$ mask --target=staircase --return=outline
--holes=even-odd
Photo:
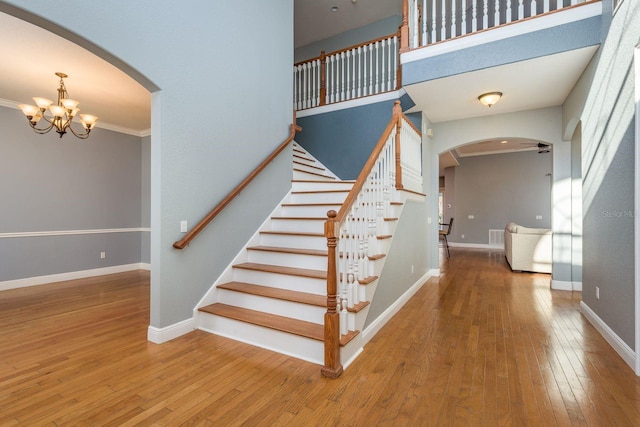
[[[299,146],[293,143],[293,171],[292,190],[198,305],[196,316],[198,328],[212,333],[255,345],[319,364],[323,364],[324,348],[324,315],[327,309],[326,300],[327,241],[323,233],[327,210],[338,210],[353,185],[353,181],[341,181]],[[341,358],[345,363],[359,352],[362,346],[358,336],[363,327],[384,258],[384,253],[370,258],[372,275],[359,282],[361,290],[361,302],[342,314],[348,318],[349,331],[341,336]],[[379,237],[385,254],[397,219],[391,218],[384,222],[389,224],[388,233]],[[401,208],[402,203],[394,203],[395,208]]]

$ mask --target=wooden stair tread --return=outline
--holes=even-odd
[[[234,281],[222,284],[217,286],[218,288],[223,289],[259,296],[275,299],[294,302],[321,307],[326,307],[326,296],[277,288]]]
[[[264,251],[285,253],[294,254],[310,255],[317,256],[327,256],[327,250],[317,250],[313,249],[293,248],[284,247],[262,246],[252,246],[247,248],[247,250],[257,250]]]
[[[320,341],[324,340],[324,326],[319,324],[266,313],[218,303],[197,309],[200,311],[240,321],[305,337]]]
[[[303,217],[283,216],[272,216],[271,219],[274,220],[313,220],[326,221],[328,217]]]
[[[340,189],[336,190],[318,190],[298,191],[292,191],[291,194],[314,194],[335,193],[349,193],[350,190],[346,189]]]
[[[369,305],[371,303],[368,301],[362,301],[350,308],[347,308],[348,313],[349,312],[356,313],[360,311]]]
[[[285,235],[307,236],[310,237],[324,237],[326,236],[322,233],[317,233],[301,232],[279,231],[265,230],[259,232],[262,234]]]
[[[326,169],[322,167],[314,165],[312,165],[304,163],[294,160],[293,163],[297,165],[303,166],[318,170],[322,171],[326,171]]]
[[[303,155],[295,154],[293,154],[293,157],[298,159],[302,159],[302,160],[315,163],[317,161],[314,159],[310,158]],[[299,153],[303,154],[305,154],[299,151],[298,151]],[[295,149],[294,151],[296,151]]]
[[[282,203],[281,206],[284,207],[288,207],[319,206],[335,206],[340,207],[342,203],[335,202],[333,203],[327,202],[323,203]]]
[[[379,278],[377,277],[379,276],[370,276],[358,281],[358,283],[361,285],[367,285],[372,283]]]
[[[274,265],[247,262],[234,265],[233,268],[238,268],[250,270],[268,272],[296,276],[321,279],[326,280],[326,271],[322,270],[316,270],[299,268],[278,266]]]
[[[320,180],[306,180],[294,179],[290,182],[297,183],[326,183],[326,181]],[[356,182],[353,180],[340,180],[336,182],[343,183],[353,184]],[[399,202],[397,202],[401,204],[403,203]]]
[[[326,175],[319,173],[308,171],[303,170],[295,168],[293,168],[294,171],[319,176],[327,178],[329,180],[336,180],[336,178]]]

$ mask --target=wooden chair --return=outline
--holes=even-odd
[[[450,234],[454,218],[450,218],[450,220],[448,224],[444,223],[440,223],[439,237],[443,239],[445,248],[446,249],[447,257],[449,259],[450,255],[448,244],[447,237]]]

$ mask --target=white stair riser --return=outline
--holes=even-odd
[[[328,192],[306,193],[292,193],[290,200],[291,203],[311,204],[316,203],[336,203],[341,205],[344,201],[348,193],[340,191],[341,192]]]
[[[295,152],[293,157],[294,167],[300,164],[303,164],[311,166],[318,166],[318,162],[317,162],[313,159],[300,153]]]
[[[259,239],[260,245],[265,246],[270,246],[291,248],[310,249],[314,249],[323,250],[327,249],[327,239],[323,236],[313,236],[295,235],[279,234],[261,233]]]
[[[301,359],[313,363],[323,365],[324,347],[323,342],[254,325],[226,318],[205,313],[200,313],[199,320],[199,329],[222,336]]]
[[[325,219],[315,219],[311,220],[301,219],[282,219],[275,217],[277,218],[272,218],[271,225],[271,231],[275,231],[298,232],[302,233],[306,232],[317,233],[324,233],[324,227]]]
[[[326,293],[326,280],[297,276],[244,269],[240,268],[233,268],[233,276],[235,281],[267,286],[283,289],[319,294]]]
[[[292,191],[311,191],[334,190],[345,190],[349,191],[353,187],[353,182],[332,181],[322,182],[306,182],[303,181],[299,182],[292,182]]]
[[[279,215],[284,216],[305,217],[303,216],[314,217],[326,217],[328,211],[331,210],[339,211],[341,205],[336,203],[337,204],[323,205],[306,205],[286,206],[282,206],[278,212]]]
[[[257,250],[248,250],[248,261],[254,263],[275,265],[288,267],[318,270],[322,270],[327,268],[327,256],[284,253],[280,252]]]
[[[222,289],[219,289],[219,302],[225,304],[268,313],[319,324],[323,324],[326,308],[304,304],[270,298]]]

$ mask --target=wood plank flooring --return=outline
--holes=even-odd
[[[146,341],[149,307],[149,277],[147,272],[132,272],[0,292],[0,426],[24,425],[113,426],[184,425],[215,426],[485,426],[502,425],[525,426],[640,426],[640,380],[579,313],[580,293],[549,291],[549,275],[509,272],[502,252],[453,248],[450,260],[443,260],[441,277],[429,280],[406,306],[386,325],[338,380],[322,379],[318,366],[198,331],[158,346]]]

